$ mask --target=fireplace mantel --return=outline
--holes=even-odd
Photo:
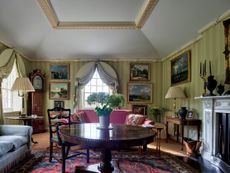
[[[230,114],[230,96],[209,96],[205,97],[195,97],[195,99],[201,99],[203,107],[202,136],[203,144],[202,151],[201,153],[203,157],[219,167],[225,172],[230,172],[230,166],[228,162],[228,164],[222,160],[216,155],[218,155],[219,125],[218,126],[219,120],[219,115],[224,114]]]

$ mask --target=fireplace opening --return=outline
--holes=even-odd
[[[218,127],[217,134],[217,152],[216,157],[220,158],[223,161],[228,164],[230,164],[230,114],[228,113],[218,113],[217,120],[217,129]]]

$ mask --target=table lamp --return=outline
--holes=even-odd
[[[29,79],[30,78],[24,77],[20,77],[16,78],[16,79],[11,89],[13,91],[18,91],[18,96],[21,97],[22,97],[22,114],[24,111],[24,101],[25,93],[27,92],[31,92],[35,91]]]
[[[170,87],[167,92],[165,96],[166,99],[174,99],[173,108],[175,112],[176,110],[176,99],[179,98],[185,98],[185,95],[183,91],[180,87]]]

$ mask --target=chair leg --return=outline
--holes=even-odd
[[[54,143],[50,142],[50,149],[49,162],[53,161],[52,160],[53,152],[53,144]]]
[[[89,163],[89,149],[87,149],[87,154],[86,152],[87,156],[87,163]]]
[[[62,173],[65,173],[65,167],[66,155],[65,146],[62,145]]]
[[[70,150],[70,146],[67,146],[66,154],[66,158],[68,155]]]

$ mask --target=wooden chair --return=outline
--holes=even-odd
[[[62,173],[65,173],[65,163],[66,159],[77,156],[78,155],[85,154],[87,158],[87,163],[89,163],[89,150],[87,149],[86,153],[82,152],[74,152],[74,154],[69,155],[70,148],[74,146],[80,146],[77,144],[73,144],[63,140],[62,139],[59,133],[59,127],[62,125],[69,125],[70,127],[71,121],[70,117],[71,115],[71,111],[72,110],[63,108],[55,107],[55,108],[47,110],[48,115],[49,127],[49,133],[50,139],[49,137],[50,143],[50,150],[49,161],[51,162],[53,158],[62,163]],[[53,155],[53,152],[54,144],[61,147],[62,154],[61,158],[57,156]]]

